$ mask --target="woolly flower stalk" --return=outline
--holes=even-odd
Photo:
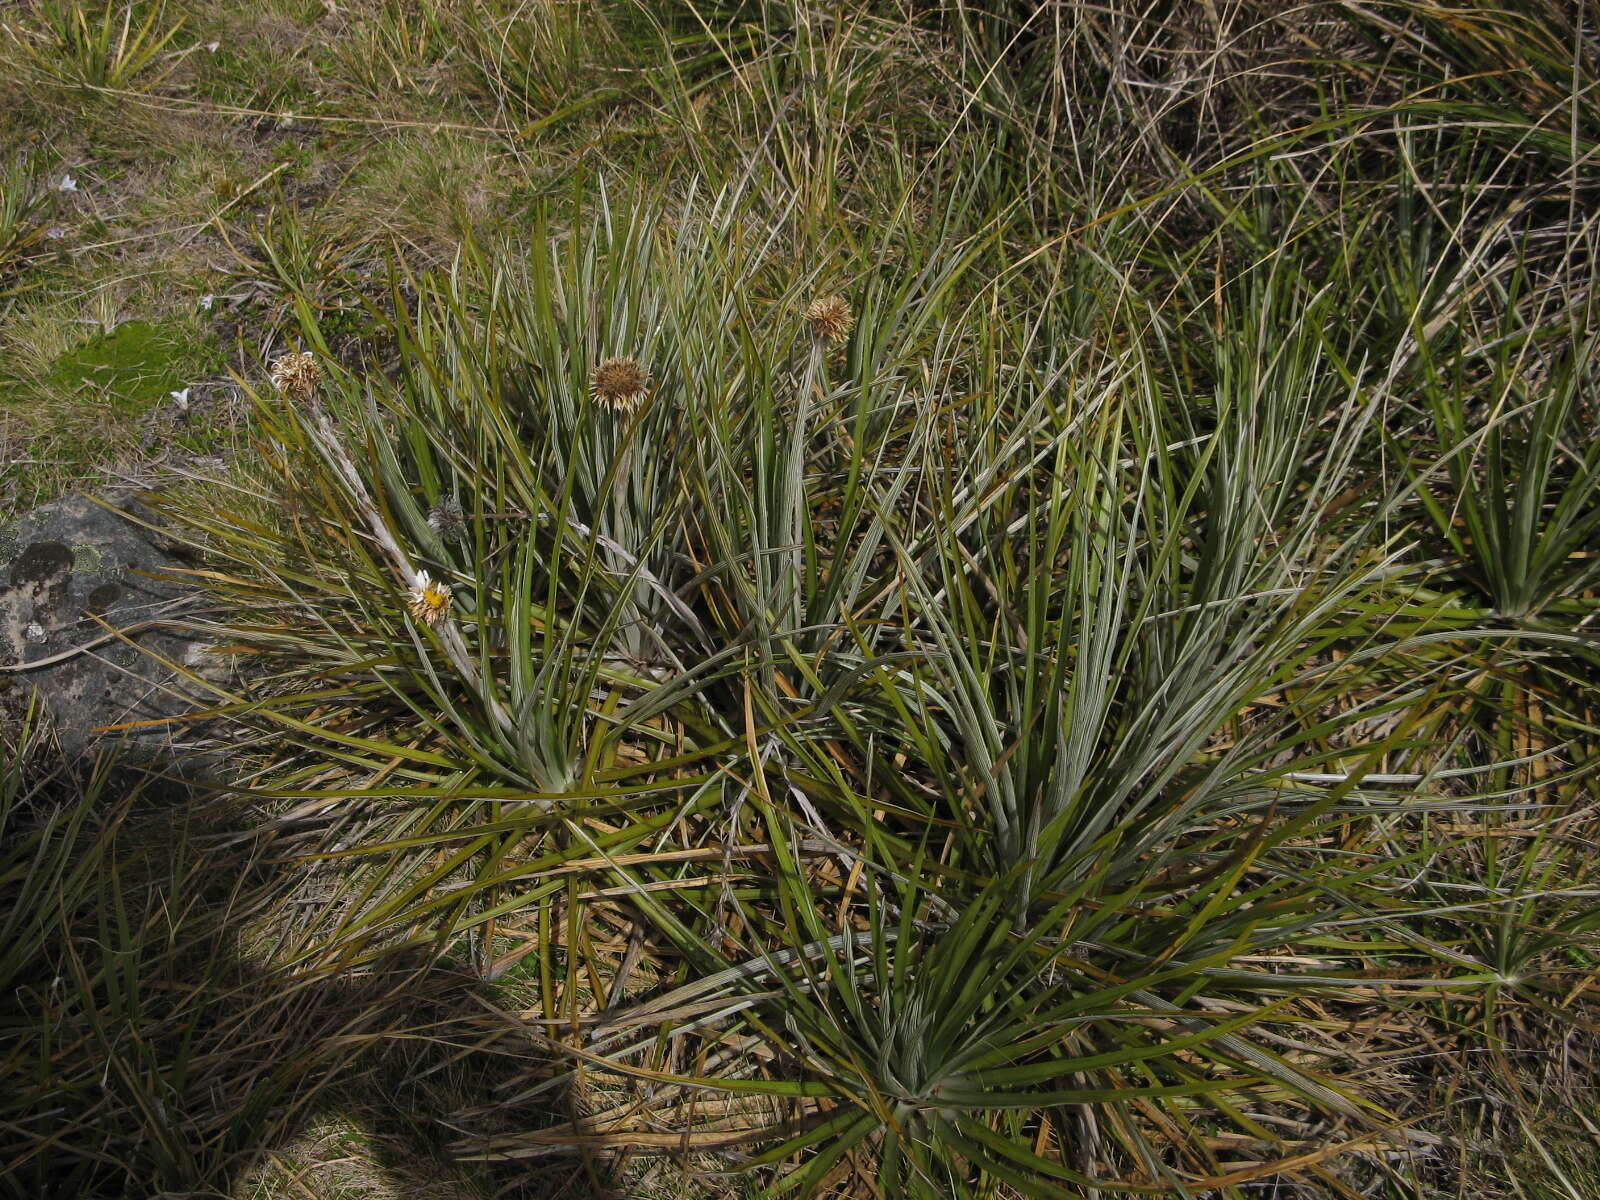
[[[845,339],[853,327],[855,320],[848,302],[841,296],[834,295],[814,299],[804,311],[804,318],[811,330],[813,337],[820,341],[838,343]]]
[[[270,378],[276,389],[287,398],[302,403],[309,403],[314,399],[322,377],[321,369],[314,356],[309,351],[283,355],[273,361],[270,368]]]
[[[426,570],[419,570],[416,575],[414,584],[407,592],[407,609],[415,619],[430,626],[435,625],[447,614],[451,606],[453,595],[452,590],[446,583],[433,581]]]
[[[650,382],[648,371],[633,357],[614,357],[603,362],[592,370],[590,382],[593,398],[621,413],[631,412],[646,398]]]

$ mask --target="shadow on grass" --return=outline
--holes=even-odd
[[[511,1045],[505,1025],[487,1020],[488,986],[427,955],[392,952],[357,970],[274,966],[266,952],[270,929],[300,902],[299,879],[262,841],[226,836],[241,824],[240,810],[181,786],[99,764],[87,774],[12,748],[0,788],[0,1195],[47,1197],[554,1197],[599,1200],[612,1195],[603,1162],[567,1159],[522,1163],[454,1163],[443,1148],[461,1137],[545,1127],[569,1119],[559,1094],[516,1110],[496,1103],[512,1080],[525,1084],[543,1068],[527,1045]]]

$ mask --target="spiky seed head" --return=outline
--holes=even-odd
[[[804,317],[811,330],[813,337],[820,341],[838,343],[845,339],[853,327],[855,320],[849,304],[842,296],[832,295],[813,300],[805,310]]]
[[[417,572],[413,585],[407,591],[407,609],[415,619],[430,626],[436,624],[449,612],[453,597],[452,589],[445,583],[432,580],[425,569]]]
[[[616,411],[626,413],[637,407],[647,397],[650,381],[648,371],[633,357],[613,357],[594,367],[590,380],[592,393],[596,401],[604,403]]]
[[[272,362],[270,370],[271,381],[278,391],[287,398],[302,403],[309,403],[314,399],[322,377],[321,369],[315,357],[309,352],[299,352],[280,356]]]
[[[443,496],[428,514],[427,523],[441,538],[448,542],[460,542],[465,536],[465,515],[458,499],[453,495],[448,494]]]

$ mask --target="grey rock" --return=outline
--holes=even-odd
[[[129,518],[151,519],[151,514],[128,496],[107,496],[108,508],[77,494],[32,511],[0,529],[0,688],[11,709],[33,688],[51,715],[62,753],[71,760],[110,739],[138,757],[167,757],[182,774],[184,746],[198,747],[200,730],[164,718],[190,711],[206,700],[205,690],[160,660],[212,679],[227,675],[227,664],[202,639],[176,626],[195,609],[196,591],[184,582],[158,577],[188,566],[172,544]],[[153,721],[136,729],[108,731],[106,727]],[[108,635],[108,628],[124,631],[126,639]]]

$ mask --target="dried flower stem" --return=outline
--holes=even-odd
[[[416,587],[421,575],[373,503],[360,474],[327,414],[319,412],[312,436],[341,478],[374,538],[390,558],[402,577],[407,588]],[[482,699],[500,732],[507,737],[515,736],[515,724],[499,700],[485,684],[471,653],[454,621],[444,618],[433,626],[451,664],[462,678]]]

